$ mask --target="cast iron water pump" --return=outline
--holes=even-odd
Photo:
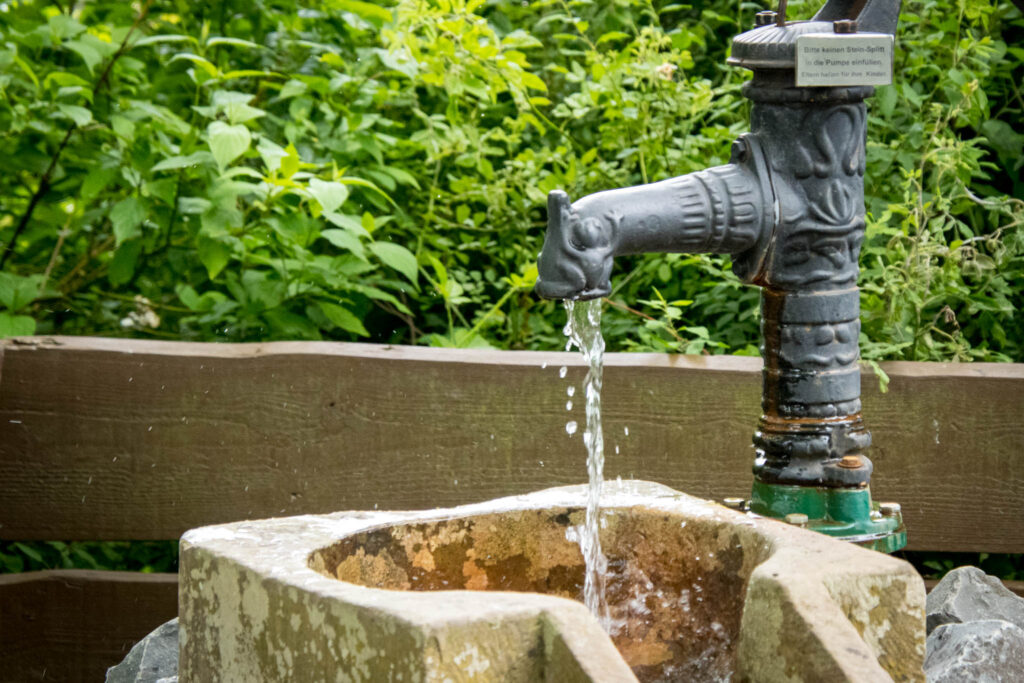
[[[755,28],[734,38],[729,64],[752,69],[753,77],[742,90],[752,102],[751,131],[734,142],[729,164],[646,185],[596,193],[572,203],[563,191],[552,191],[548,197],[549,225],[539,263],[538,293],[546,298],[590,299],[609,295],[612,260],[617,255],[656,252],[731,254],[734,272],[746,282],[762,287],[763,413],[753,439],[756,452],[750,510],[890,552],[905,546],[906,535],[898,505],[872,503],[869,487],[872,465],[865,453],[872,440],[860,413],[858,256],[865,229],[864,187],[867,96],[891,79],[893,40],[899,13],[900,0],[831,0],[808,22],[786,22],[784,0],[778,12],[759,12]]]

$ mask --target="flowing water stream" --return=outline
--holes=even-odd
[[[579,544],[585,560],[584,602],[608,632],[611,626],[605,594],[605,580],[607,572],[607,560],[602,551],[599,536],[599,499],[603,480],[604,444],[601,420],[601,397],[604,343],[600,328],[602,299],[577,302],[566,300],[567,322],[564,331],[568,338],[567,349],[577,346],[589,368],[584,383],[586,425],[582,436],[587,450],[587,466],[589,481],[585,522],[582,529],[574,530],[574,538]],[[566,429],[571,436],[576,430],[576,422],[569,422]]]

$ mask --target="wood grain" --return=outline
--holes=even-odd
[[[585,371],[577,355],[549,352],[500,352],[328,343],[221,345],[62,337],[7,341],[0,346],[0,539],[172,539],[191,527],[243,519],[364,508],[420,508],[450,506],[586,480],[581,433],[566,435],[566,421],[584,422],[581,399],[566,412],[567,387],[580,383]],[[881,395],[869,370],[864,375],[865,416],[874,435],[875,497],[902,503],[913,550],[1024,552],[1024,365],[889,363],[890,391]],[[606,475],[650,479],[702,497],[745,495],[750,487],[751,435],[759,412],[760,358],[611,354],[606,359],[604,414],[607,456]]]
[[[34,681],[91,682],[104,680],[106,669],[122,660],[132,645],[158,626],[177,615],[177,575],[77,570],[58,570],[0,575],[0,679],[12,682]]]

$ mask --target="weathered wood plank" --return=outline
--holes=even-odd
[[[3,681],[39,681],[86,682],[103,681],[107,668],[121,661],[135,643],[159,625],[177,615],[177,575],[75,570],[59,570],[0,575],[0,658]]]
[[[564,432],[567,419],[583,422],[582,401],[566,412],[566,389],[586,372],[574,353],[468,351],[328,343],[221,345],[77,338],[4,342],[0,387],[0,538],[133,539],[173,538],[190,527],[249,518],[375,507],[414,508],[457,505],[586,479],[580,433],[571,438]],[[865,373],[865,416],[875,436],[875,496],[903,503],[913,550],[1024,552],[1024,365],[891,363],[885,366],[892,380],[889,393],[881,395],[870,372]],[[751,433],[759,411],[759,358],[612,354],[607,357],[604,402],[608,476],[649,478],[700,496],[742,495],[750,489]]]

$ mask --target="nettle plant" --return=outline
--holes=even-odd
[[[36,333],[100,334],[209,340],[333,339],[513,348],[559,348],[564,313],[531,295],[548,191],[562,187],[575,198],[598,190],[663,179],[727,161],[730,142],[747,127],[747,103],[738,92],[745,73],[723,66],[729,39],[749,26],[760,5],[723,0],[698,8],[657,0],[399,0],[389,3],[330,0],[313,7],[286,0],[270,3],[229,0],[210,6],[179,1],[96,2],[7,4],[0,13],[0,149],[7,173],[0,175],[0,335]],[[1021,359],[1021,260],[1021,84],[1020,13],[1008,2],[906,0],[898,53],[899,82],[872,99],[868,184],[869,233],[863,256],[864,354],[868,359]],[[675,255],[622,261],[604,324],[609,348],[711,353],[757,353],[757,292],[734,278],[727,258]],[[792,16],[809,16],[817,3],[793,1]]]
[[[48,329],[109,333],[125,328],[156,335],[235,339],[319,338],[323,329],[367,336],[362,318],[373,300],[405,309],[392,292],[416,286],[416,259],[407,249],[376,232],[389,221],[384,211],[354,213],[347,199],[354,190],[376,196],[376,207],[385,207],[390,198],[374,181],[348,174],[333,158],[316,153],[300,141],[306,131],[283,117],[298,118],[310,105],[301,98],[308,89],[327,90],[327,78],[298,80],[272,68],[272,50],[249,40],[211,35],[208,22],[200,22],[194,35],[159,31],[145,37],[141,27],[175,29],[182,17],[155,16],[151,2],[137,14],[113,4],[86,6],[76,19],[50,7],[16,14],[5,32],[8,64],[5,89],[10,128],[4,138],[5,154],[31,193],[23,204],[4,260],[11,264],[42,259],[48,264],[42,275],[20,276],[21,288],[36,283],[36,315]],[[12,322],[22,334],[34,330],[21,314]],[[341,125],[344,115],[333,112],[321,125]],[[169,329],[162,319],[173,316],[176,326]]]
[[[900,82],[880,90],[871,105],[874,116],[869,120],[867,190],[869,209],[868,233],[861,260],[864,331],[860,345],[865,359],[1020,361],[1024,357],[1021,282],[1024,263],[1024,137],[1009,122],[1024,120],[1020,85],[1024,76],[1024,50],[999,38],[1008,17],[1016,17],[1006,27],[1008,40],[1024,32],[1019,12],[1008,4],[961,0],[952,4],[913,0],[904,4],[896,67]]]

